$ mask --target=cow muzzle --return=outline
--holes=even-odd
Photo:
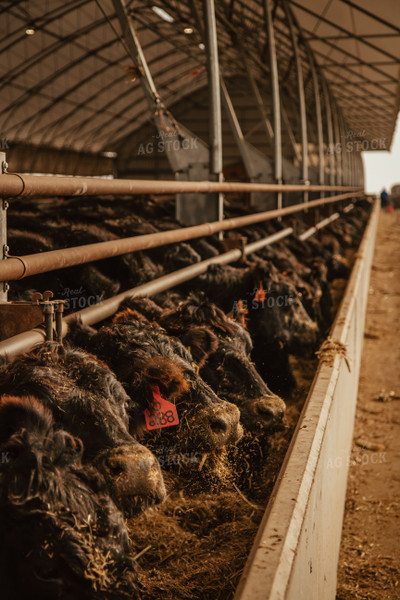
[[[150,450],[139,444],[132,445],[127,444],[105,452],[101,458],[101,469],[109,486],[113,499],[126,516],[131,516],[139,513],[148,506],[162,502],[166,496],[166,490],[159,462]]]
[[[251,405],[251,412],[254,420],[258,422],[264,431],[269,431],[274,432],[282,430],[286,428],[285,416],[286,406],[283,400],[278,396],[273,395],[269,396],[264,396],[253,401]]]

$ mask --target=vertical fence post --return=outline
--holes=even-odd
[[[323,129],[320,91],[318,74],[312,53],[308,45],[305,46],[307,52],[313,85],[317,129],[318,151],[318,181],[319,185],[324,185],[325,178],[324,161]],[[319,219],[320,212],[317,207],[314,212],[314,222],[317,223]],[[324,192],[320,194],[322,198],[325,196]]]
[[[348,164],[347,141],[347,134],[346,127],[342,112],[343,111],[339,110],[339,124],[341,133],[342,149],[342,185],[348,185]]]
[[[322,81],[324,95],[327,125],[328,141],[329,170],[329,183],[332,187],[335,183],[335,149],[333,133],[332,116],[331,106],[329,94],[328,86],[324,78]],[[332,195],[332,192],[329,194]]]
[[[364,178],[364,165],[361,153],[359,153],[359,162],[360,170],[359,183],[360,187],[364,187],[365,183]]]
[[[284,2],[284,7],[289,27],[293,51],[296,69],[298,93],[299,99],[300,118],[301,130],[302,160],[302,182],[306,185],[308,182],[308,146],[307,123],[307,119],[305,99],[304,81],[303,76],[302,63],[297,39],[297,35],[293,21],[291,11],[286,0]],[[308,202],[308,192],[303,192],[303,202]]]
[[[209,110],[210,126],[210,174],[213,179],[219,182],[223,180],[222,122],[221,109],[220,76],[219,70],[218,47],[217,33],[214,0],[203,0],[203,7],[205,22],[204,30],[206,44],[210,106]],[[217,193],[218,213],[218,218],[222,221],[223,215],[223,194]]]
[[[354,144],[353,143],[352,150],[349,154],[350,164],[350,168],[349,185],[353,185],[356,180],[355,175],[355,157],[354,152],[355,152],[354,148]]]
[[[273,113],[274,129],[274,173],[276,183],[282,184],[282,149],[281,126],[280,99],[279,82],[277,61],[275,41],[271,7],[271,0],[264,0],[264,12],[267,31],[270,71],[271,77]],[[282,192],[278,192],[277,197],[277,209],[282,208]]]
[[[336,102],[332,97],[332,111],[334,132],[336,152],[336,185],[342,185],[343,167],[343,149],[341,141],[339,122],[338,115],[338,108]]]
[[[7,215],[8,201],[4,198],[0,199],[1,204],[0,209],[0,260],[6,260],[7,255],[8,251],[7,238]],[[0,282],[0,301],[7,302],[8,298],[8,292],[9,286],[7,282]],[[7,168],[6,155],[4,152],[0,152],[0,173],[2,174],[6,172]]]

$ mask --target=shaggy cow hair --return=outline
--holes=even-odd
[[[83,600],[129,599],[137,597],[135,567],[130,555],[130,544],[122,515],[110,499],[103,478],[94,468],[81,463],[83,445],[81,441],[55,426],[51,412],[34,397],[18,398],[4,395],[0,403],[0,451],[3,458],[0,467],[0,581],[3,600],[24,600],[28,597],[37,600],[69,599],[77,596]]]

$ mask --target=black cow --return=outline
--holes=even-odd
[[[316,342],[318,329],[316,324],[307,313],[301,301],[301,297],[294,285],[279,273],[271,263],[260,260],[255,264],[250,264],[243,267],[212,265],[204,276],[198,277],[198,286],[204,290],[208,298],[215,303],[226,312],[235,314],[241,305],[247,312],[247,325],[254,346],[252,356],[260,375],[276,393],[285,393],[296,384],[289,362],[289,352],[306,351],[307,348],[313,348]]]
[[[51,409],[55,419],[68,431],[82,439],[85,447],[84,458],[86,462],[94,462],[103,473],[110,488],[114,500],[129,516],[150,503],[164,500],[165,489],[158,461],[148,449],[141,445],[129,434],[127,407],[135,402],[127,396],[122,386],[108,367],[94,356],[80,350],[49,342],[25,355],[17,356],[13,361],[4,363],[0,369],[0,394],[9,394],[19,396],[34,394]]]
[[[224,312],[205,298],[204,294],[192,293],[186,301],[182,301],[173,308],[163,310],[148,298],[132,298],[123,302],[120,307],[121,312],[114,317],[118,321],[129,320],[129,308],[141,313],[151,320],[156,320],[172,335],[177,336],[190,351],[200,370],[200,375],[212,388],[218,396],[237,405],[240,411],[242,424],[248,429],[254,431],[273,431],[281,428],[285,412],[285,405],[282,399],[272,393],[260,376],[250,358],[252,343],[250,336],[244,327],[226,316]]]
[[[122,515],[111,500],[101,475],[92,467],[81,463],[83,448],[82,442],[56,426],[50,410],[33,397],[20,398],[3,396],[0,405],[0,451],[2,459],[0,466],[0,585],[2,600],[76,600],[124,600],[138,598],[135,565],[130,556],[130,543]]]
[[[139,406],[135,403],[130,410],[133,434],[148,434],[148,424],[145,424],[145,411],[151,411],[157,389],[163,399],[175,405],[178,414],[179,426],[165,427],[151,430],[151,438],[145,443],[156,449],[161,444],[166,448],[172,446],[185,453],[211,451],[237,441],[242,436],[242,428],[239,422],[239,411],[237,407],[218,398],[212,390],[201,378],[192,364],[193,358],[184,346],[175,338],[169,338],[157,324],[151,324],[143,315],[131,315],[128,323],[113,323],[103,327],[98,331],[88,327],[84,327],[78,323],[71,327],[71,334],[75,343],[81,344],[110,364],[130,396],[138,400]]]

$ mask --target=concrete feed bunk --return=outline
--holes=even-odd
[[[336,594],[336,575],[350,453],[363,338],[369,279],[380,205],[376,203],[372,213],[343,299],[329,337],[321,352],[320,363],[292,442],[256,538],[242,578],[234,600],[305,600],[334,599]]]

